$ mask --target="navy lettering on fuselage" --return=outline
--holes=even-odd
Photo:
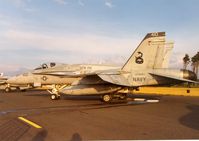
[[[143,82],[147,79],[144,77],[133,77],[133,81],[138,82]]]

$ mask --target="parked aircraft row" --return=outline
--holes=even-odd
[[[196,83],[197,76],[191,71],[187,70],[173,69],[168,68],[168,64],[173,47],[173,42],[167,42],[165,38],[165,32],[156,32],[154,33],[148,33],[141,42],[127,61],[122,67],[117,66],[88,64],[77,64],[71,65],[67,64],[45,63],[33,70],[23,74],[17,76],[2,80],[2,81],[6,86],[5,90],[10,91],[12,87],[15,87],[24,90],[22,89],[38,88],[36,87],[48,86],[48,90],[51,94],[51,100],[59,99],[61,94],[74,95],[101,95],[102,100],[105,102],[110,102],[114,98],[125,99],[127,94],[132,90],[141,87],[145,86],[160,85],[168,85],[187,82],[190,83]]]

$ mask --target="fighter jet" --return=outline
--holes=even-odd
[[[181,83],[186,82],[191,83],[195,83],[197,78],[195,73],[188,70],[172,69],[168,69],[168,64],[170,56],[171,51],[173,47],[173,42],[167,42],[165,38],[165,32],[156,32],[154,33],[148,33],[141,42],[127,61],[122,67],[116,67],[112,66],[84,64],[76,65],[66,65],[49,68],[42,70],[36,70],[31,73],[38,75],[52,76],[56,76],[60,78],[66,78],[65,86],[59,89],[54,89],[54,91],[50,91],[52,100],[59,99],[61,94],[72,95],[101,95],[102,100],[105,102],[110,102],[114,98],[125,99],[127,94],[132,90],[140,87],[147,86],[168,85]]]

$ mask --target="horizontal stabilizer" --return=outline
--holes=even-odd
[[[175,80],[180,81],[192,83],[199,83],[199,82],[191,80],[178,77],[170,76],[172,75],[167,75],[160,73],[149,73],[156,76],[157,76],[166,78]]]

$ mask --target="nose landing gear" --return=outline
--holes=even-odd
[[[61,95],[60,97],[59,91],[67,86],[68,85],[61,85],[63,86],[57,85],[53,85],[52,88],[52,90],[47,90],[51,95],[51,100],[56,100],[60,99]]]
[[[51,96],[51,100],[56,100],[60,99],[60,95],[52,94]]]

